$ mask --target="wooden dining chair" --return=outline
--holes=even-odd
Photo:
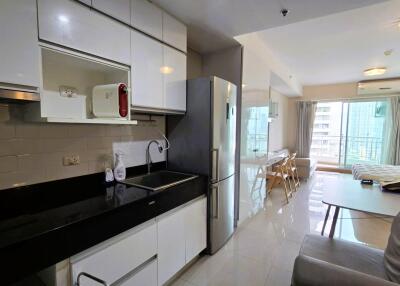
[[[279,184],[282,183],[287,203],[289,203],[289,197],[292,197],[293,190],[292,189],[292,185],[290,181],[290,177],[288,169],[288,162],[289,158],[285,158],[284,160],[271,171],[266,172],[266,178],[268,181],[268,193],[270,193],[275,185],[275,184]]]
[[[290,155],[288,161],[288,173],[292,181],[294,186],[294,190],[296,191],[298,190],[300,186],[300,182],[297,169],[295,158],[296,158],[297,153],[294,153]]]

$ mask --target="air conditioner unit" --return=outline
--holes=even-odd
[[[358,95],[366,96],[373,95],[387,95],[400,94],[400,78],[392,78],[390,79],[370,80],[358,82]]]

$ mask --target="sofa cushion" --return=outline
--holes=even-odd
[[[395,282],[400,283],[400,212],[393,221],[387,247],[384,254],[384,265],[387,275],[391,281]]]
[[[383,263],[384,257],[384,252],[380,250],[355,243],[347,242],[348,241],[330,239],[326,237],[313,235],[307,235],[304,239],[302,246],[300,250],[300,255],[304,255],[343,267],[385,279],[388,279]]]

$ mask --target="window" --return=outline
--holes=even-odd
[[[386,133],[388,102],[386,99],[378,100],[346,102],[324,102],[318,103],[313,132],[313,137],[311,149],[311,156],[321,164],[329,164],[344,167],[349,167],[355,163],[369,163],[380,164],[384,163],[384,158],[387,134]]]

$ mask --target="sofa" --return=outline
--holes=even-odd
[[[310,158],[296,158],[296,164],[298,172],[298,176],[303,179],[307,179],[311,177],[316,169],[317,165],[317,161]],[[290,149],[285,148],[284,149],[276,150],[278,151],[269,152],[268,157],[269,158],[278,158],[288,156],[291,154],[289,150]]]
[[[317,166],[317,164],[316,160],[309,158],[296,158],[296,164],[298,172],[299,177],[305,179],[307,179],[311,177],[315,171]]]
[[[299,254],[295,260],[291,286],[315,286],[319,285],[332,286],[336,285],[345,286],[392,286],[399,285],[400,281],[400,212],[393,222],[387,248],[383,251],[360,244],[313,235],[307,235],[304,239]]]

